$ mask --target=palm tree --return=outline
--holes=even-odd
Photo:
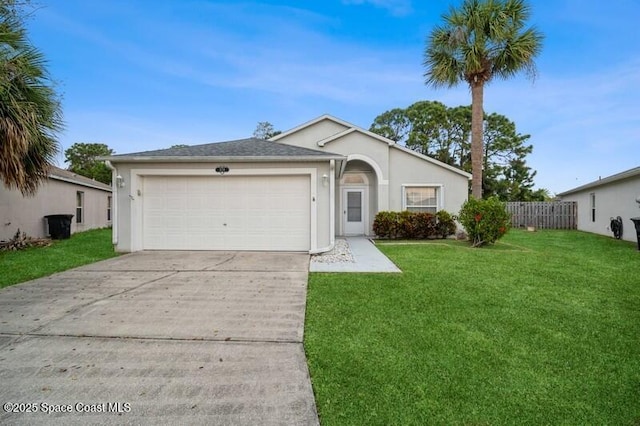
[[[522,71],[526,71],[532,79],[535,75],[535,65],[533,59],[541,51],[543,36],[533,27],[525,28],[525,23],[530,15],[530,7],[522,0],[464,0],[459,9],[451,8],[448,14],[443,15],[444,25],[435,27],[429,36],[424,57],[425,74],[426,84],[436,87],[453,87],[463,81],[469,84],[472,96],[472,125],[471,148],[472,174],[472,195],[476,198],[482,198],[483,131],[483,87],[495,77],[506,79]]]
[[[0,175],[6,187],[19,189],[25,196],[35,194],[39,185],[46,178],[48,170],[59,150],[56,134],[63,128],[60,103],[52,87],[52,82],[47,73],[43,55],[29,43],[20,14],[19,6],[13,0],[0,0]]]

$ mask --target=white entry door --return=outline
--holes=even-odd
[[[353,188],[343,188],[343,229],[345,235],[365,235],[366,204],[366,189],[361,188],[357,189]]]

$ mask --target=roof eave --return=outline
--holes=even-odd
[[[591,189],[596,188],[600,186],[613,183],[640,175],[640,166],[632,169],[624,171],[620,173],[597,180],[557,194],[558,197],[560,197]]]
[[[51,173],[48,176],[48,178],[66,182],[81,186],[87,187],[100,190],[107,192],[112,192],[112,188],[105,184],[105,187],[104,187],[86,182],[82,182],[78,180],[73,179]]]
[[[107,157],[101,157],[100,160],[107,161],[114,163],[136,162],[143,163],[159,162],[163,163],[176,162],[180,163],[225,162],[321,162],[333,160],[343,160],[347,157],[336,155],[328,155],[316,156],[311,155],[307,156],[187,156],[129,156]]]
[[[465,177],[469,180],[471,180],[472,176],[471,174],[465,171],[438,160],[419,153],[403,146],[396,144],[390,146],[394,148],[409,154],[446,169],[461,175]]]

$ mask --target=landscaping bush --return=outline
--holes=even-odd
[[[455,220],[456,220],[455,216],[443,210],[436,212],[436,234],[441,236],[443,239],[450,235],[454,235],[456,233],[457,227]]]
[[[403,211],[398,214],[398,223],[399,237],[405,239],[409,239],[416,238],[416,230],[415,221],[412,213],[408,211]]]
[[[399,228],[399,213],[390,211],[380,211],[376,216],[374,220],[373,226],[373,230],[375,234],[379,237],[384,238],[388,238],[392,239],[397,237]]]
[[[385,211],[377,213],[373,226],[373,230],[376,235],[381,238],[396,239],[394,238],[413,239],[445,238],[454,234],[456,230],[455,217],[444,211],[440,211],[435,214],[423,212],[413,212],[405,211],[401,212]]]
[[[490,244],[494,243],[508,231],[510,227],[510,216],[506,209],[505,204],[501,202],[496,198],[492,197],[485,199],[477,199],[472,197],[463,204],[458,218],[468,234],[473,247],[478,247],[486,244]]]

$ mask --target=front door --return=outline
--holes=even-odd
[[[357,189],[343,188],[343,227],[345,235],[365,235],[366,202],[366,189]]]

